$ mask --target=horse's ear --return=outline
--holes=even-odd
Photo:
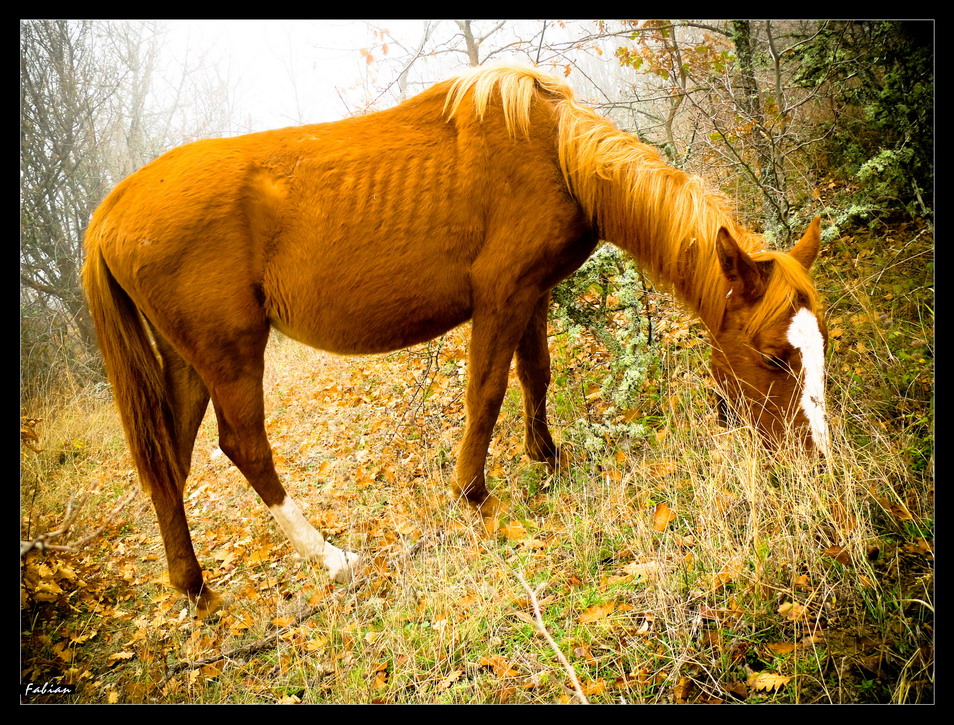
[[[738,244],[729,232],[723,226],[719,231],[716,241],[716,251],[723,273],[731,285],[730,294],[736,294],[749,301],[753,301],[761,297],[765,289],[765,281],[768,274],[766,267],[754,261]]]
[[[819,253],[820,247],[820,217],[816,216],[812,221],[804,235],[792,248],[788,253],[799,261],[806,270],[809,269]]]

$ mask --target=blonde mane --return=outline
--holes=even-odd
[[[808,273],[786,253],[765,250],[763,237],[742,227],[733,218],[728,200],[720,193],[708,188],[702,179],[667,165],[658,151],[576,101],[572,90],[559,80],[531,68],[519,66],[498,66],[471,70],[452,81],[444,108],[449,119],[458,112],[466,94],[471,90],[476,113],[481,119],[489,112],[497,91],[504,119],[511,136],[547,133],[551,130],[530,128],[530,108],[535,101],[550,105],[556,122],[556,140],[560,164],[567,188],[599,230],[600,237],[630,252],[658,285],[672,290],[712,329],[719,329],[724,315],[728,284],[716,259],[715,239],[723,226],[755,261],[774,260],[762,303],[746,325],[751,334],[772,322],[779,312],[804,303],[815,313],[820,303]]]

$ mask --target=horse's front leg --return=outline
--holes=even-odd
[[[507,386],[510,364],[518,344],[524,334],[538,296],[526,291],[475,312],[470,350],[466,399],[467,423],[458,458],[455,493],[464,496],[481,514],[488,526],[501,510],[500,501],[487,490],[484,470],[489,444]]]
[[[534,308],[529,322],[516,350],[517,373],[522,387],[525,419],[525,451],[531,459],[547,463],[551,470],[556,470],[561,464],[561,452],[554,442],[547,423],[546,396],[551,377],[550,360],[547,338],[547,325],[550,297],[549,292],[540,298]]]

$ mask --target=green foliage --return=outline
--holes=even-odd
[[[933,24],[925,22],[868,22],[864,23],[829,23],[799,49],[801,66],[797,79],[801,85],[838,89],[832,96],[838,110],[821,126],[827,135],[824,147],[831,176],[847,184],[850,196],[841,206],[843,211],[836,216],[836,225],[845,228],[860,222],[870,225],[898,213],[909,218],[932,218],[934,126]]]
[[[648,434],[649,428],[641,418],[628,415],[628,411],[638,408],[640,399],[654,370],[659,368],[658,352],[651,346],[647,330],[642,330],[640,314],[646,291],[646,284],[633,260],[614,247],[605,244],[570,278],[554,290],[554,317],[571,336],[590,335],[601,343],[609,353],[609,358],[603,367],[594,371],[594,385],[599,387],[590,394],[601,402],[600,417],[577,420],[574,432],[580,437],[585,448],[595,450],[603,448],[608,440],[622,437],[641,438]]]

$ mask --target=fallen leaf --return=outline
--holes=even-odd
[[[580,685],[584,695],[589,696],[605,694],[607,687],[605,680],[596,680]]]
[[[118,662],[128,660],[134,656],[134,652],[128,651],[121,651],[111,654],[107,659],[111,664],[115,664]]]
[[[519,676],[521,673],[510,665],[509,661],[505,658],[499,655],[479,657],[478,664],[484,667],[490,667],[498,677],[508,677]]]
[[[827,548],[823,553],[823,555],[834,559],[843,565],[847,566],[851,564],[851,557],[848,551],[844,546],[835,545]]]
[[[914,517],[903,503],[896,501],[892,501],[886,498],[875,496],[877,502],[881,505],[884,510],[888,512],[899,521],[909,521],[914,520]]]
[[[650,562],[632,563],[624,565],[623,569],[627,574],[648,580],[656,578],[659,574],[660,568],[659,562],[651,561]]]
[[[676,517],[676,513],[664,503],[658,503],[654,510],[653,519],[653,529],[658,532],[663,532]]]
[[[712,584],[712,590],[714,591],[722,588],[735,579],[741,572],[741,565],[737,563],[731,563],[723,568],[715,577]]]
[[[674,688],[674,697],[677,704],[681,704],[686,702],[691,690],[691,681],[687,676],[682,676]]]
[[[789,621],[795,621],[805,619],[809,609],[802,605],[794,602],[786,602],[779,606],[777,611]]]
[[[616,609],[616,604],[612,602],[606,604],[594,605],[588,608],[577,618],[577,622],[582,623],[597,621],[606,617]]]
[[[72,661],[74,654],[74,650],[68,648],[65,642],[59,642],[54,645],[53,650],[56,655],[63,661],[68,663]]]
[[[463,673],[463,670],[459,669],[455,669],[439,681],[438,686],[438,690],[441,691],[445,690],[457,681],[458,681]]]
[[[749,676],[747,682],[748,686],[756,690],[769,691],[775,691],[786,685],[792,679],[791,676],[784,676],[769,672],[752,672]]]
[[[520,540],[527,537],[527,532],[525,527],[521,521],[512,521],[499,529],[499,533],[509,540]]]
[[[225,658],[212,663],[210,663],[202,666],[199,671],[207,679],[213,679],[221,675],[226,663]]]

